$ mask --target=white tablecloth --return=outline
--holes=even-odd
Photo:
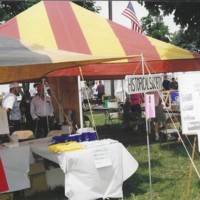
[[[27,146],[22,146],[9,148],[4,146],[0,145],[0,157],[1,157],[5,172],[9,188],[9,190],[5,192],[11,192],[21,190],[26,188],[30,188],[30,183],[28,175],[29,169],[29,165],[31,161],[30,159],[31,157],[30,147],[26,145]]]
[[[41,156],[58,163],[65,174],[65,195],[71,200],[93,200],[99,198],[104,198],[108,197],[117,198],[123,197],[122,185],[124,181],[128,178],[137,170],[138,166],[137,162],[126,149],[121,143],[111,140],[103,140],[83,143],[87,148],[83,150],[79,150],[71,152],[63,153],[56,153],[48,151],[47,148],[48,143],[46,138],[46,140],[39,140],[34,142],[36,143],[31,144],[31,150],[35,153]],[[102,160],[101,155],[103,158]]]

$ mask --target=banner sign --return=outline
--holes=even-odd
[[[125,78],[128,90],[128,94],[140,93],[149,92],[153,91],[162,90],[162,76],[161,74],[157,74],[153,75],[149,74],[151,75],[127,75],[126,78]]]

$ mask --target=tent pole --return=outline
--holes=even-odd
[[[80,127],[82,130],[83,126],[83,111],[82,107],[81,94],[81,85],[80,76],[78,76],[78,81],[77,79],[78,83],[78,91],[79,101],[79,105],[80,119]]]
[[[151,200],[153,199],[152,194],[152,187],[151,172],[151,166],[150,151],[149,136],[149,125],[150,127],[149,123],[149,119],[148,121],[147,116],[145,116],[146,126],[146,132],[147,142],[148,156],[148,160],[149,172],[149,176],[150,192],[150,198]],[[145,74],[144,71],[144,59],[143,54],[141,54],[142,66],[142,71],[143,75]],[[146,100],[145,95],[146,97],[146,93],[144,93],[144,97]]]

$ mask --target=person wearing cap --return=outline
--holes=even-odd
[[[32,98],[31,103],[30,110],[33,121],[34,119],[35,125],[35,137],[37,138],[46,137],[49,131],[50,123],[52,121],[51,119],[54,115],[53,113],[54,111],[52,103],[51,98],[45,94],[44,87],[42,84],[39,84],[35,87],[37,87],[37,94]]]
[[[21,118],[21,114],[20,110],[19,103],[17,100],[17,96],[19,95],[20,91],[20,85],[16,82],[9,84],[10,92],[10,93],[4,97],[3,101],[2,102],[2,107],[6,108],[7,114],[8,114],[8,118],[10,129],[10,131],[11,135],[14,131],[22,129],[21,128],[21,122],[20,124]]]

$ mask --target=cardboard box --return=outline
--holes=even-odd
[[[30,165],[30,170],[29,174],[30,180],[31,188],[25,189],[24,192],[24,197],[30,196],[37,192],[47,191],[48,189],[46,180],[45,171],[46,170],[44,166],[43,162],[38,162]]]

